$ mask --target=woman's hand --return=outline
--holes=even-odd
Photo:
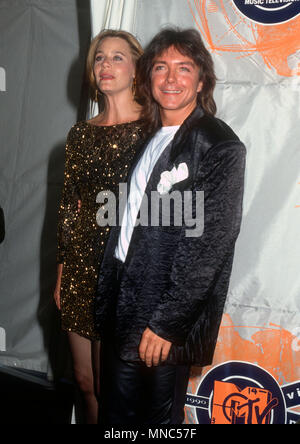
[[[60,291],[61,285],[61,281],[63,268],[63,264],[58,264],[57,276],[57,280],[56,285],[54,292],[54,300],[58,310],[61,310]]]
[[[57,275],[57,279],[56,286],[54,292],[54,300],[58,310],[61,310],[60,290],[61,286],[61,281],[63,268],[63,264],[58,264]],[[78,213],[80,212],[82,204],[82,200],[78,200],[77,205],[77,209]]]
[[[59,288],[57,284],[54,292],[54,300],[56,305],[59,311],[60,309],[61,311],[60,300],[60,286]]]

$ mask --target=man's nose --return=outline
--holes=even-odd
[[[176,71],[173,69],[169,69],[168,73],[167,74],[167,81],[168,83],[172,83],[176,82]]]

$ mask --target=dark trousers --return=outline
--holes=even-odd
[[[184,405],[190,370],[189,366],[161,365],[149,368],[142,362],[133,363],[121,360],[112,344],[102,341],[101,346],[101,359],[100,402],[99,423],[103,425],[129,424],[134,425],[167,424],[181,424],[184,419]]]

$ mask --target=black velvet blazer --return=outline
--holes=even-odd
[[[182,215],[182,226],[176,226],[173,219],[169,226],[146,226],[138,225],[134,229],[126,259],[120,285],[116,288],[114,252],[118,241],[120,226],[112,229],[100,270],[95,305],[95,317],[98,330],[102,336],[107,325],[112,326],[120,357],[128,361],[139,361],[138,348],[144,330],[148,327],[159,336],[172,342],[168,363],[189,364],[203,366],[211,364],[214,352],[230,279],[235,245],[241,224],[246,149],[234,133],[222,120],[204,115],[201,108],[197,107],[181,126],[173,140],[164,151],[155,166],[147,185],[145,193],[150,203],[151,191],[156,191],[162,171],[171,171],[173,167],[185,162],[188,169],[188,178],[175,184],[169,192],[178,191],[183,198],[185,191],[192,191],[195,217],[197,191],[204,191],[204,229],[201,236],[187,237],[187,230],[191,229]],[[147,145],[146,141],[135,160],[127,179],[129,185],[132,172]]]

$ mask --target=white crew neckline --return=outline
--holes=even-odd
[[[178,130],[180,127],[180,125],[175,125],[177,126],[162,126],[160,130],[162,132],[172,132]]]

